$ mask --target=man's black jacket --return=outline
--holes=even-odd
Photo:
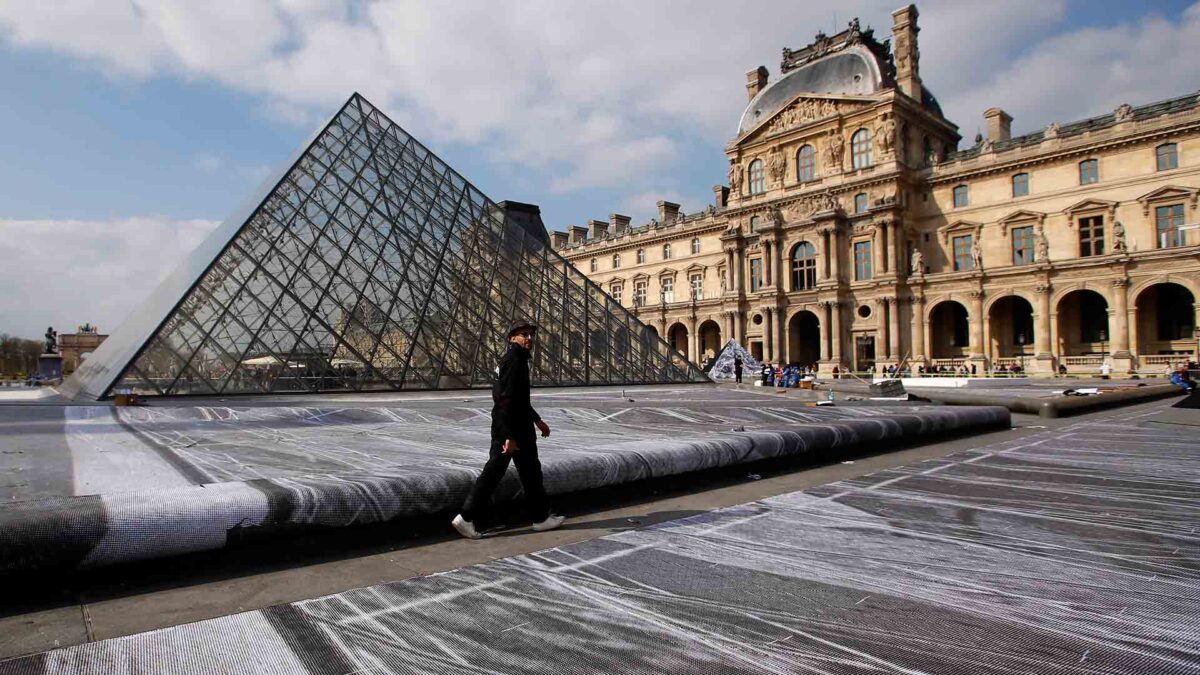
[[[530,401],[529,350],[511,341],[507,351],[500,361],[497,368],[497,377],[492,387],[493,403],[491,432],[494,439],[526,439],[534,436],[533,429],[534,423],[542,418],[533,408]]]

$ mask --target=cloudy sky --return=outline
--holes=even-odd
[[[358,90],[494,198],[538,203],[553,230],[618,211],[645,223],[660,198],[680,202],[688,213],[710,202],[712,185],[724,180],[723,146],[732,136],[745,102],[744,73],[763,63],[777,77],[781,47],[803,47],[819,29],[831,34],[855,15],[886,38],[898,1],[606,0],[380,0],[373,2],[300,0],[0,0],[0,331],[34,338],[52,324],[63,332],[88,321],[110,332],[189,251],[351,94]],[[1200,41],[1200,1],[929,0],[919,3],[922,77],[967,140],[982,128],[982,110],[999,105],[1015,117],[1014,134],[1110,111],[1122,102],[1140,104],[1200,89],[1200,62],[1190,50]]]

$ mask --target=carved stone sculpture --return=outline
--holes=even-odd
[[[876,141],[877,147],[882,155],[888,155],[893,151],[896,141],[896,125],[893,119],[889,116],[884,119],[876,129]]]
[[[1035,236],[1036,238],[1035,244],[1036,248],[1036,262],[1047,262],[1049,259],[1049,241],[1045,234],[1043,229],[1039,228]]]
[[[977,237],[972,237],[971,255],[974,265],[974,269],[981,270],[983,269],[983,251]]]
[[[835,129],[831,129],[828,136],[826,150],[826,163],[831,171],[840,172],[842,169],[845,150],[845,140]]]
[[[1058,137],[1060,129],[1060,125],[1056,122],[1051,122],[1046,128],[1044,132],[1044,138],[1050,139]]]
[[[770,153],[767,163],[770,177],[773,183],[782,183],[783,181],[786,168],[786,161],[782,153],[776,148]]]
[[[923,276],[925,267],[923,254],[918,247],[913,250],[911,261],[911,273],[918,276]]]
[[[1132,106],[1127,103],[1122,103],[1114,112],[1116,122],[1119,123],[1131,121],[1134,119],[1134,112]]]
[[[1124,253],[1128,251],[1126,239],[1126,235],[1124,225],[1119,221],[1115,221],[1113,227],[1113,244],[1112,248],[1113,252]]]
[[[739,165],[735,163],[731,163],[728,173],[728,177],[731,193],[740,196],[743,178],[741,169]]]

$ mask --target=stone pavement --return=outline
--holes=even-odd
[[[255,673],[454,672],[707,672],[1200,673],[1200,550],[1194,526],[1200,501],[1200,459],[1195,452],[1195,414],[1154,425],[1161,404],[1097,416],[1027,436],[860,477],[606,537],[442,573],[0,663],[0,673],[81,672]]]

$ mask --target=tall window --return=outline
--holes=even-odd
[[[691,254],[700,254],[700,240],[697,238],[693,238],[691,241]]]
[[[973,235],[963,235],[954,237],[952,242],[953,248],[953,267],[955,271],[965,271],[974,269],[974,260],[972,255],[973,239]]]
[[[663,296],[663,302],[668,303],[674,302],[673,282],[673,278],[667,277],[660,280]]]
[[[1019,173],[1012,176],[1012,197],[1018,197],[1027,196],[1029,193],[1029,173]]]
[[[1011,228],[1013,260],[1013,265],[1031,264],[1034,260],[1034,243],[1033,226]]]
[[[647,281],[643,280],[639,280],[635,281],[633,302],[634,300],[634,306],[639,307],[646,305],[647,291]]]
[[[1184,204],[1169,205],[1155,208],[1156,220],[1157,243],[1159,248],[1165,248],[1181,246],[1185,245],[1185,231],[1179,228],[1184,224]]]
[[[637,264],[643,264],[646,262],[645,253],[645,249],[637,249],[636,254],[636,258]]]
[[[614,254],[612,257],[612,269],[619,269],[621,265],[621,256],[618,254]]]
[[[1090,159],[1079,162],[1079,181],[1081,185],[1093,184],[1098,182],[1098,160],[1094,159]]]
[[[797,173],[798,181],[803,182],[811,181],[815,179],[815,151],[812,145],[804,145],[799,150],[797,154]]]
[[[749,224],[750,230],[752,233],[758,230],[760,220],[759,216],[751,216]]]
[[[1178,160],[1177,145],[1174,143],[1166,143],[1156,147],[1156,165],[1158,171],[1174,169],[1178,168]]]
[[[1103,216],[1083,217],[1078,221],[1079,229],[1080,257],[1104,255],[1104,241]]]
[[[590,260],[590,270],[593,274],[598,271],[598,261],[595,257]]]
[[[855,269],[855,279],[859,281],[871,279],[873,277],[872,258],[872,246],[870,241],[861,241],[854,244]]]
[[[749,193],[753,195],[765,193],[766,189],[766,182],[765,178],[764,165],[762,160],[755,160],[750,163],[748,171],[749,177]]]
[[[934,162],[934,153],[932,144],[930,138],[924,135],[923,140],[922,157],[924,166],[931,166]]]
[[[755,258],[750,261],[750,276],[749,283],[751,292],[755,292],[759,290],[762,285],[762,258]]]
[[[955,208],[963,208],[969,206],[969,199],[968,186],[964,185],[959,185],[953,188],[953,203]]]
[[[611,294],[614,300],[619,304],[623,304],[622,298],[623,288],[622,284],[614,284],[611,288]]]
[[[691,296],[693,299],[700,300],[704,298],[703,289],[703,276],[700,274],[694,274],[689,278],[690,284]]]
[[[663,260],[669,260],[671,257],[671,247],[670,243],[665,243],[662,248],[662,256]]]
[[[867,211],[868,207],[868,195],[865,193],[857,193],[854,198],[854,209],[855,213],[863,213]]]
[[[792,291],[813,289],[816,285],[816,255],[815,248],[811,243],[801,242],[792,250]]]
[[[871,135],[869,130],[864,128],[859,130],[854,133],[851,140],[852,160],[852,169],[858,169],[865,168],[872,165],[871,148],[872,150]]]

